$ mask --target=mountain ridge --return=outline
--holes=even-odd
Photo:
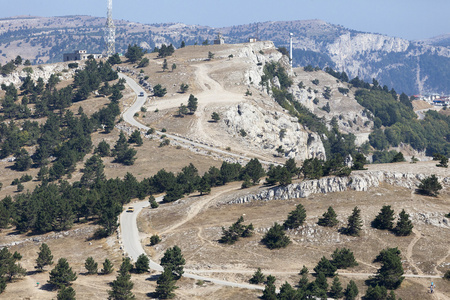
[[[331,24],[319,19],[312,20],[280,21],[270,21],[216,28],[207,26],[178,23],[144,24],[122,20],[115,20],[116,28],[116,51],[124,53],[129,44],[138,44],[150,51],[162,44],[173,44],[178,47],[183,40],[188,44],[200,44],[207,39],[211,41],[220,32],[228,43],[241,43],[258,36],[260,40],[271,40],[279,47],[288,47],[288,33],[294,33],[294,66],[304,66],[309,64],[323,68],[327,66],[340,71],[346,71],[351,78],[358,76],[368,82],[374,78],[383,84],[410,95],[417,94],[439,93],[450,94],[450,39],[445,35],[424,40],[416,41],[374,33],[369,33],[346,28],[344,26]],[[62,61],[62,53],[84,48],[93,53],[102,53],[105,46],[103,39],[103,27],[107,18],[87,16],[38,17],[33,16],[18,16],[0,20],[0,63],[5,63],[19,54],[36,64]]]

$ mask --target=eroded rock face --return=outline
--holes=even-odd
[[[248,143],[265,150],[272,150],[274,155],[278,152],[276,150],[280,145],[284,151],[285,158],[294,158],[297,160],[303,160],[316,157],[322,159],[326,158],[324,146],[318,134],[309,132],[300,124],[296,118],[291,117],[286,113],[266,108],[248,103],[242,103],[231,107],[224,112],[224,123],[229,134],[239,136]]]
[[[0,76],[0,84],[4,84],[8,85],[12,83],[17,87],[21,85],[24,79],[28,76],[35,82],[41,77],[46,83],[52,74],[58,74],[61,80],[67,80],[72,78],[75,72],[75,69],[68,69],[68,63],[57,63],[53,64],[34,66],[31,67],[33,71],[31,74],[22,70],[14,72],[6,76]],[[83,63],[77,61],[80,65],[81,68]]]
[[[257,201],[284,200],[307,197],[312,194],[321,193],[340,192],[348,190],[362,191],[366,191],[371,187],[377,187],[383,182],[394,185],[413,189],[417,187],[421,180],[427,177],[425,174],[414,174],[408,173],[406,174],[394,172],[370,171],[368,172],[360,172],[347,177],[327,177],[316,180],[308,180],[298,183],[292,184],[285,186],[279,186],[259,192],[261,193],[245,195],[235,199],[228,200],[226,204],[236,204]],[[443,178],[438,178],[443,186],[450,186],[450,176]]]

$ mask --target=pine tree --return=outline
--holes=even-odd
[[[108,293],[109,295],[108,300],[126,300],[135,299],[135,295],[131,291],[134,285],[131,281],[131,275],[126,271],[128,267],[121,267],[120,271],[115,280],[111,283],[112,289]]]
[[[62,288],[64,286],[70,286],[72,281],[75,281],[77,278],[76,273],[72,271],[72,269],[69,265],[69,264],[65,258],[60,258],[57,264],[53,270],[51,270],[50,275],[50,279],[49,277],[48,283],[58,289]]]
[[[383,230],[387,229],[389,230],[393,228],[393,222],[395,218],[394,215],[394,210],[391,209],[391,206],[383,206],[380,212],[373,221],[372,224],[373,227],[379,229]]]
[[[0,290],[6,286],[6,280],[10,281],[14,278],[19,276],[22,277],[26,275],[26,270],[18,263],[23,257],[17,252],[11,253],[5,246],[0,252]]]
[[[387,298],[387,290],[386,288],[382,286],[377,285],[373,287],[371,286],[369,286],[364,297],[364,299],[371,300],[386,300]]]
[[[287,220],[285,221],[283,225],[285,229],[292,229],[297,228],[303,224],[306,218],[306,211],[303,205],[302,204],[298,204],[295,210],[291,211],[288,216]]]
[[[356,299],[357,295],[358,295],[359,291],[357,287],[355,282],[352,279],[347,286],[344,292],[345,300],[352,300]]]
[[[296,290],[292,288],[292,286],[287,282],[285,282],[280,288],[280,290],[278,294],[278,298],[279,300],[283,300],[298,299],[298,295]]]
[[[397,222],[397,224],[394,231],[395,231],[396,235],[401,236],[406,236],[411,234],[413,227],[411,220],[409,218],[409,214],[406,213],[404,209],[403,209],[399,215],[399,219]]]
[[[309,272],[308,268],[304,265],[303,266],[299,274],[302,275],[307,275]]]
[[[103,262],[103,267],[101,271],[103,275],[109,274],[113,272],[113,265],[109,259],[105,259],[104,264]]]
[[[322,273],[327,277],[333,277],[336,275],[335,273],[337,269],[328,259],[323,256],[314,269],[314,270],[317,274]]]
[[[328,287],[327,279],[324,273],[320,272],[317,276],[315,282],[318,288],[323,289],[321,290],[327,291]]]
[[[161,241],[161,238],[157,235],[155,234],[151,236],[150,239],[150,245],[153,246],[157,244]]]
[[[174,248],[170,248],[166,250],[162,259],[161,260],[161,266],[163,266],[166,270],[166,268],[171,271],[175,275],[175,279],[179,279],[182,275],[184,273],[183,268],[184,270],[185,260],[181,252],[181,249],[177,246],[172,247]]]
[[[287,237],[285,233],[282,226],[275,222],[275,223],[264,236],[262,240],[261,240],[263,244],[264,244],[270,249],[283,248],[290,244],[290,240],[288,236]]]
[[[57,296],[57,300],[74,300],[76,299],[75,295],[76,296],[75,290],[71,287],[66,287],[64,286],[58,291]]]
[[[268,275],[266,283],[264,291],[263,289],[263,294],[261,298],[261,299],[266,300],[277,300],[276,288],[274,282],[275,284],[275,277],[271,275]]]
[[[135,267],[136,273],[140,274],[142,273],[149,272],[149,259],[146,254],[141,254],[138,258],[135,264]]]
[[[345,228],[344,233],[348,235],[355,236],[359,236],[360,231],[362,227],[362,221],[360,216],[361,210],[356,206],[353,210],[352,214],[348,217],[348,221],[347,228]]]
[[[98,263],[94,261],[93,257],[88,257],[85,262],[85,267],[87,271],[87,274],[91,275],[96,274],[97,274],[98,270]]]
[[[143,141],[139,130],[136,129],[130,136],[128,140],[128,143],[134,143],[138,145],[136,146],[141,146],[143,143]]]
[[[422,180],[418,187],[418,191],[423,194],[431,196],[437,196],[442,188],[442,186],[439,182],[437,177],[433,174],[431,176],[426,178]]]
[[[155,292],[156,296],[160,299],[169,299],[175,297],[174,290],[178,288],[175,284],[176,280],[175,281],[174,276],[171,269],[167,268],[164,268],[164,270],[160,276],[157,281],[157,286]]]
[[[50,249],[46,243],[43,243],[40,247],[39,249],[38,256],[36,260],[36,264],[35,268],[41,271],[42,271],[45,266],[48,265],[52,265],[53,263],[52,258],[53,260],[53,256]]]
[[[249,282],[252,284],[259,284],[264,282],[265,278],[264,274],[262,273],[261,268],[258,268],[253,275],[252,278],[250,278]]]
[[[298,284],[299,289],[302,290],[306,290],[307,287],[309,283],[308,278],[306,274],[303,274]]]
[[[331,298],[338,299],[342,298],[344,296],[343,289],[338,276],[336,276],[333,280],[332,286],[331,286],[330,290],[330,294]]]
[[[336,226],[338,223],[337,216],[333,208],[330,206],[327,211],[322,216],[322,218],[319,218],[319,219],[317,224],[321,226],[332,227]]]
[[[189,110],[192,115],[197,109],[198,105],[198,100],[194,95],[190,94],[188,101],[188,103],[187,107]]]
[[[382,266],[378,270],[375,279],[376,283],[389,289],[394,289],[398,288],[401,284],[404,278],[402,275],[404,274],[403,268],[400,255],[402,253],[396,248],[389,248],[382,250],[375,260],[381,262]]]
[[[337,248],[333,253],[331,256],[332,258],[332,264],[339,269],[344,269],[358,265],[354,257],[353,252],[349,251],[351,250],[346,248],[339,249]]]
[[[122,259],[122,263],[119,269],[119,272],[126,273],[130,273],[133,268],[133,264],[132,266],[131,259],[128,257],[126,257]]]

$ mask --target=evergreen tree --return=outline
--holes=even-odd
[[[135,299],[135,295],[131,292],[134,285],[131,281],[131,275],[127,272],[125,266],[123,269],[122,266],[115,280],[111,284],[112,289],[108,293],[109,295],[108,300],[126,300]]]
[[[252,284],[258,284],[263,283],[265,279],[265,275],[262,273],[261,268],[258,268],[253,275],[252,278],[250,278],[249,282]]]
[[[328,290],[328,286],[327,279],[324,273],[320,272],[319,274],[318,272],[315,282],[317,287],[325,291],[325,292]]]
[[[48,265],[52,265],[53,263],[53,256],[50,249],[46,243],[43,243],[40,247],[39,249],[38,256],[36,260],[36,264],[35,268],[41,271],[42,271],[45,266]]]
[[[401,284],[404,278],[402,275],[404,274],[403,268],[400,255],[402,253],[396,248],[389,248],[381,251],[379,256],[377,256],[376,261],[378,261],[382,264],[376,275],[375,280],[376,283],[389,289],[394,289],[398,288]]]
[[[136,146],[141,146],[143,143],[143,141],[139,130],[136,129],[131,135],[129,139],[128,138],[128,143],[134,143],[138,145]]]
[[[91,275],[99,273],[98,272],[98,263],[94,261],[93,257],[88,257],[85,262],[85,267],[87,271],[87,274]]]
[[[17,171],[24,171],[28,170],[31,166],[32,164],[32,160],[29,154],[25,149],[21,148],[15,155],[16,159],[14,162],[13,169]]]
[[[282,226],[275,222],[275,223],[264,236],[261,242],[266,245],[269,249],[283,248],[290,244],[290,240],[288,236],[286,236]]]
[[[80,180],[80,182],[83,186],[90,187],[94,184],[101,182],[106,180],[106,177],[104,173],[104,165],[102,159],[97,155],[92,155],[86,162],[82,171],[83,174]]]
[[[355,282],[352,279],[348,284],[344,292],[345,300],[352,300],[356,299],[357,295],[358,295],[359,291],[357,287]]]
[[[175,297],[174,290],[178,288],[175,284],[176,280],[175,281],[174,276],[171,269],[167,268],[164,268],[164,270],[160,276],[157,281],[157,286],[155,292],[156,296],[160,299],[169,299]]]
[[[218,122],[220,120],[220,116],[217,112],[213,112],[211,116],[211,119],[215,121],[213,122]]]
[[[304,222],[306,218],[306,211],[303,205],[302,204],[298,204],[295,210],[291,211],[288,216],[287,220],[285,221],[283,225],[285,229],[292,229],[300,227]]]
[[[187,107],[189,110],[192,115],[197,109],[198,105],[198,100],[194,95],[190,94],[188,101],[188,103]]]
[[[135,156],[136,154],[136,150],[129,148],[126,138],[123,132],[121,131],[119,138],[115,145],[113,150],[113,154],[115,157],[115,161],[121,163],[125,165],[133,165],[136,158]]]
[[[275,277],[271,275],[268,275],[266,283],[264,291],[263,289],[263,294],[261,298],[261,299],[266,300],[277,300],[276,288],[274,282],[275,284]]]
[[[162,67],[163,71],[167,70],[168,68],[168,66],[167,59],[164,59]]]
[[[339,269],[344,269],[358,265],[354,257],[353,252],[350,251],[350,249],[344,248],[340,249],[336,248],[336,249],[331,256],[332,256],[332,264]]]
[[[353,209],[352,213],[348,218],[348,222],[347,226],[344,230],[344,233],[348,235],[355,236],[359,236],[360,231],[362,227],[362,221],[360,215],[361,211],[357,206]]]
[[[200,195],[207,194],[209,194],[211,191],[211,187],[210,182],[208,177],[204,176],[203,176],[200,181],[198,190],[200,193]]]
[[[103,262],[103,267],[101,271],[103,275],[109,274],[113,272],[113,265],[109,259],[105,259],[104,264]]]
[[[68,287],[64,286],[58,291],[57,296],[57,300],[74,300],[76,299],[75,295],[76,296],[75,290],[71,287]]]
[[[71,282],[76,280],[77,278],[76,273],[72,271],[72,269],[69,265],[69,264],[65,258],[60,258],[57,264],[53,270],[51,270],[50,275],[50,279],[49,277],[48,283],[58,289],[62,288],[63,286],[67,287],[71,285]]]
[[[280,287],[280,291],[277,298],[280,300],[293,300],[298,299],[298,295],[296,290],[292,288],[292,286],[287,282],[286,282]]]
[[[175,275],[175,279],[179,279],[182,275],[184,273],[183,269],[185,264],[185,260],[182,255],[181,250],[178,246],[174,246],[173,248],[170,248],[166,250],[162,259],[161,260],[161,264],[164,268],[169,270]]]
[[[129,257],[126,257],[122,259],[122,263],[120,267],[119,272],[126,273],[130,273],[133,268],[133,266]]]
[[[125,56],[130,62],[134,63],[141,60],[144,55],[145,52],[144,51],[141,47],[137,46],[137,44],[132,45],[134,46],[128,45],[128,48],[125,54]]]
[[[301,269],[299,274],[302,275],[307,275],[309,272],[308,268],[304,265],[303,265],[302,269]]]
[[[319,219],[317,224],[321,226],[332,227],[336,226],[338,223],[337,216],[333,208],[330,206],[327,211],[322,216],[322,218],[319,218]]]
[[[102,140],[98,145],[96,149],[94,150],[94,154],[97,154],[101,156],[101,157],[105,157],[110,156],[111,153],[110,146],[106,141]]]
[[[386,229],[391,230],[393,227],[393,222],[395,218],[394,215],[394,210],[391,209],[391,206],[383,206],[380,212],[376,217],[372,223],[372,227],[383,230]]]
[[[161,239],[158,235],[154,234],[156,235],[152,235],[150,238],[150,245],[153,246],[157,244],[161,241]]]
[[[141,254],[138,258],[135,264],[135,267],[136,273],[140,274],[142,273],[149,272],[149,259],[146,254]]]
[[[306,274],[303,274],[298,284],[299,291],[300,290],[306,291],[307,288],[309,283],[308,278]]]
[[[337,274],[335,273],[337,269],[328,259],[323,256],[314,269],[314,270],[317,274],[322,273],[327,277],[333,277]]]
[[[22,277],[26,275],[26,270],[18,263],[23,257],[17,252],[11,253],[5,246],[0,252],[0,291],[6,287],[6,279],[10,282],[16,277]]]
[[[371,286],[369,286],[364,297],[364,299],[371,300],[387,300],[387,290],[386,288],[382,286],[377,285],[373,287]]]
[[[257,158],[252,158],[247,164],[242,171],[240,175],[242,179],[245,175],[248,175],[254,184],[257,184],[259,182],[260,178],[264,176],[265,172],[261,164]]]
[[[431,196],[437,196],[442,188],[442,186],[439,182],[437,177],[434,174],[422,180],[418,187],[418,191],[423,194]]]
[[[344,295],[342,286],[338,276],[337,276],[335,277],[334,277],[332,285],[330,289],[330,297],[335,299],[339,299],[343,297]]]
[[[411,234],[413,227],[411,220],[409,218],[409,214],[406,213],[404,209],[403,209],[399,215],[399,219],[397,222],[397,224],[394,231],[395,231],[396,235],[401,236],[406,236]]]

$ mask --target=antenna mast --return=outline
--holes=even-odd
[[[106,54],[108,57],[115,54],[115,27],[112,16],[112,0],[108,0],[107,23],[106,21],[106,25],[105,27],[106,37],[106,44],[107,48],[106,50]]]

